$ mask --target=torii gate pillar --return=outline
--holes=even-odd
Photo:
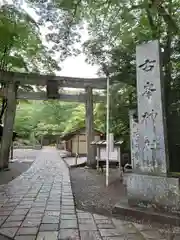
[[[16,107],[17,103],[16,98],[16,87],[15,83],[9,83],[8,87],[7,88],[7,108],[5,114],[4,124],[2,140],[1,146],[0,159],[0,168],[3,169],[8,168],[9,162],[9,158],[10,150],[12,142],[13,132],[13,128],[16,111]]]
[[[88,87],[84,90],[86,90],[86,134],[87,158],[87,165],[92,167],[96,166],[95,151],[94,147],[91,144],[92,141],[94,141],[94,123],[93,106],[93,99],[92,88],[90,87]]]

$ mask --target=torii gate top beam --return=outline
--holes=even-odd
[[[22,73],[6,71],[0,71],[0,82],[17,82],[21,85],[27,84],[32,85],[36,85],[43,86],[47,85],[47,81],[49,80],[58,81],[59,88],[60,87],[80,88],[92,87],[90,88],[99,89],[105,89],[106,87],[107,82],[106,78],[77,78],[61,76],[47,75],[41,75],[37,73]]]

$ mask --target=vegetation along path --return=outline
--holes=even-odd
[[[24,173],[6,185],[0,193],[0,202],[1,206],[0,211],[0,239],[33,240],[47,240],[67,239],[70,240],[112,240],[118,240],[127,239],[131,240],[158,239],[167,239],[168,233],[167,231],[164,237],[159,229],[153,229],[147,225],[141,225],[116,219],[101,215],[93,214],[77,209],[75,205],[70,182],[69,170],[66,165],[59,156],[58,151],[53,148],[45,148],[39,152],[36,159],[30,168]]]

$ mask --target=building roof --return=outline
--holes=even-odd
[[[86,130],[86,128],[84,127],[82,128],[80,128],[75,130],[71,132],[69,132],[65,134],[62,136],[61,135],[61,140],[68,140],[73,137],[73,136],[78,134],[79,133],[84,130]],[[101,135],[103,135],[105,134],[100,131],[96,129],[93,130]]]

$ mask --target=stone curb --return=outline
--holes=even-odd
[[[69,169],[73,168],[84,167],[88,164],[85,162],[79,164],[69,165],[65,159],[67,158],[65,157],[60,156],[61,158]]]
[[[69,168],[74,168],[85,167],[87,165],[85,161],[84,163],[82,163],[74,165],[70,165]]]
[[[130,207],[128,204],[124,204],[116,204],[112,212],[114,217],[117,217],[125,219],[126,218],[133,218],[130,220],[135,221],[142,221],[143,218],[143,222],[151,222],[170,225],[176,226],[180,226],[180,217],[174,214],[175,215],[172,215],[160,212],[154,212],[146,210],[140,209],[134,207]]]

